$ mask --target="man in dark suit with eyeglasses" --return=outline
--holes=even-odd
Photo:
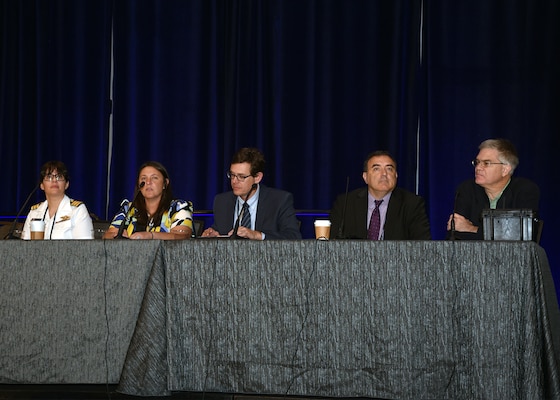
[[[512,175],[519,162],[517,150],[509,140],[503,139],[489,139],[482,142],[479,146],[479,152],[477,156],[472,162],[474,169],[474,179],[470,179],[460,184],[456,191],[454,209],[447,222],[448,238],[453,234],[453,239],[472,240],[480,240],[484,238],[482,215],[484,209],[529,209],[534,211],[537,217],[539,207],[540,191],[538,186],[533,181]]]
[[[213,208],[214,216],[214,224],[203,232],[202,237],[233,236],[237,238],[245,238],[254,240],[287,239],[297,240],[302,238],[294,207],[292,194],[286,191],[267,187],[261,183],[264,175],[265,160],[263,155],[257,148],[243,148],[234,154],[227,176],[231,184],[232,190],[215,196]]]

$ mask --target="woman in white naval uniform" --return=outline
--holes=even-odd
[[[65,164],[59,161],[49,161],[42,166],[40,176],[40,187],[45,193],[46,200],[31,207],[23,228],[21,238],[25,240],[30,240],[30,220],[37,219],[45,221],[45,231],[44,240],[57,239],[94,239],[94,233],[92,221],[86,206],[82,202],[75,200],[69,198],[65,193],[69,186],[69,175]]]

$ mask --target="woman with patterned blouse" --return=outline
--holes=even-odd
[[[159,239],[164,240],[187,239],[191,237],[193,230],[193,204],[189,201],[174,199],[168,173],[164,166],[158,162],[150,161],[143,164],[139,169],[133,201],[123,200],[119,211],[113,219],[103,238],[110,239],[121,237],[132,239]]]

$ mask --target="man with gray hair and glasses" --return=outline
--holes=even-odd
[[[518,155],[514,145],[508,139],[489,139],[482,142],[479,146],[479,153],[472,162],[474,169],[474,179],[470,179],[460,184],[456,191],[454,203],[454,210],[447,221],[448,239],[452,233],[455,239],[470,240],[483,240],[482,213],[484,209],[532,209],[537,215],[539,207],[540,191],[538,186],[533,182],[527,179],[513,176],[513,172],[519,163]]]

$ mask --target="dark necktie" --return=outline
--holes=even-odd
[[[243,214],[241,224],[241,226],[248,227],[246,228],[251,229],[251,217],[248,204],[246,201],[243,205]]]
[[[375,207],[372,213],[368,230],[368,236],[367,236],[369,240],[379,240],[380,226],[380,216],[379,207],[383,200],[375,200]]]

